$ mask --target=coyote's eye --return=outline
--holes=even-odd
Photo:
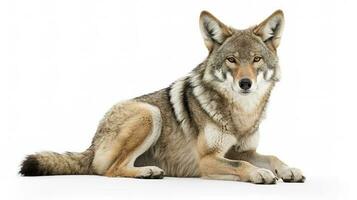
[[[225,59],[228,60],[228,62],[232,63],[236,63],[236,59],[232,56],[230,56]]]
[[[259,62],[262,58],[263,57],[257,56],[255,58],[254,56],[253,62]]]

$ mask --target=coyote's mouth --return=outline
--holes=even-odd
[[[251,93],[251,91],[249,90],[242,90],[238,92],[241,94],[246,95],[247,95]]]

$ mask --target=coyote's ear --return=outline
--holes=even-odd
[[[256,27],[254,28],[253,32],[260,37],[265,42],[268,47],[273,49],[274,51],[279,45],[284,26],[284,15],[282,11],[283,10],[277,10],[271,15]]]
[[[199,21],[201,33],[203,37],[205,44],[209,51],[211,51],[216,45],[220,45],[232,34],[230,29],[211,14],[210,13],[206,11],[202,11],[200,15],[200,19]]]

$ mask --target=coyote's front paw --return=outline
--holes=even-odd
[[[269,170],[261,168],[257,168],[257,169],[251,172],[250,175],[250,180],[252,183],[261,184],[275,184],[277,180],[277,177]]]
[[[164,176],[164,171],[161,169],[155,166],[145,166],[140,168],[141,172],[140,173],[137,177],[137,178],[150,179],[162,179]]]
[[[280,170],[277,170],[275,171],[279,178],[283,178],[281,179],[285,182],[304,182],[305,180],[305,176],[303,175],[301,170],[296,168],[291,168],[287,167]]]

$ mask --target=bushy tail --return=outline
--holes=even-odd
[[[44,152],[28,155],[22,163],[21,168],[19,173],[25,176],[33,176],[56,175],[86,175],[93,174],[93,169],[92,171],[91,165],[94,155],[93,149],[89,149],[81,153],[67,152],[63,154],[52,152]]]

